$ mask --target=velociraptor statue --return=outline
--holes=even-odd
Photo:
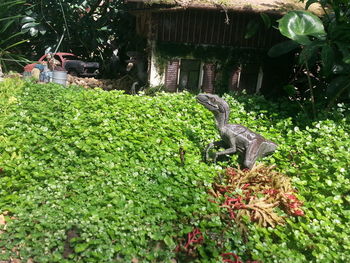
[[[226,150],[219,152],[215,152],[214,160],[215,162],[218,156],[236,153],[238,151],[244,154],[244,166],[250,169],[253,167],[257,159],[272,153],[276,150],[277,146],[278,145],[266,139],[262,136],[239,124],[228,124],[230,109],[228,103],[217,95],[209,94],[199,94],[197,97],[197,101],[213,113],[215,118],[217,127],[220,133],[221,141],[210,143],[206,148],[205,153],[206,161],[208,158],[209,150],[216,146],[220,146],[226,148]]]

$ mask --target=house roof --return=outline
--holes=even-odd
[[[289,11],[296,10],[305,10],[305,3],[303,3],[298,0],[127,0],[127,2],[137,2],[151,5],[154,4],[162,4],[171,6],[175,7],[190,8],[215,9],[220,9],[241,11],[245,11],[275,13],[283,14]],[[318,15],[322,15],[323,13],[321,7],[316,4],[312,4],[308,10]]]

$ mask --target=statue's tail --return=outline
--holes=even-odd
[[[262,143],[259,149],[259,156],[263,157],[271,154],[277,149],[277,144],[274,143],[270,141],[267,141]]]

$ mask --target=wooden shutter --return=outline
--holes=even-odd
[[[177,90],[177,83],[179,67],[179,60],[172,60],[168,62],[166,70],[165,83],[166,91],[171,92],[176,92]]]
[[[205,63],[203,67],[203,78],[202,91],[206,93],[214,93],[214,89],[215,71],[215,64],[211,63]]]

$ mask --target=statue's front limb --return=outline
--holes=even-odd
[[[209,159],[209,152],[212,148],[221,147],[225,147],[225,143],[222,139],[221,141],[217,141],[210,143],[209,143],[205,149],[205,161],[207,162]],[[215,159],[216,161],[216,156]]]
[[[219,152],[217,152],[215,153],[214,162],[216,162],[216,160],[219,156],[224,155],[229,155],[235,153],[236,153],[236,147],[232,147],[230,148],[229,148],[223,151]]]

